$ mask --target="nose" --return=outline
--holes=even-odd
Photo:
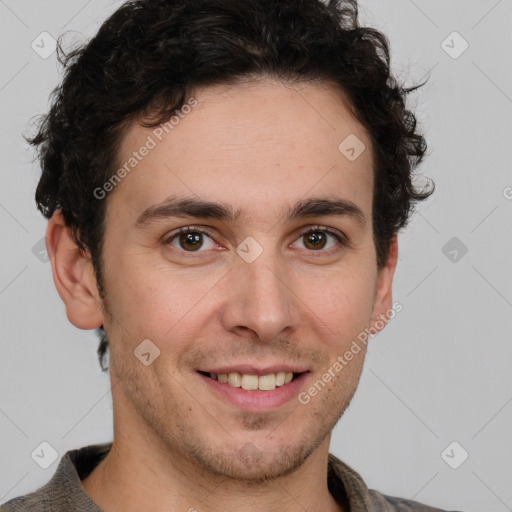
[[[283,263],[269,251],[264,251],[255,261],[248,263],[241,258],[236,262],[236,266],[229,274],[229,279],[227,291],[228,296],[222,316],[223,325],[226,330],[247,336],[246,330],[253,331],[260,342],[265,343],[274,340],[286,330],[296,328],[300,319],[299,305],[300,301],[293,291],[289,276]]]

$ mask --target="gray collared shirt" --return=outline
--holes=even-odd
[[[48,512],[101,512],[100,508],[96,505],[82,487],[81,482],[109,452],[112,443],[92,445],[69,451],[63,456],[55,473],[48,483],[34,492],[11,500],[0,507],[0,512],[23,512],[27,511]],[[336,500],[352,512],[443,512],[442,510],[423,505],[413,501],[387,496],[373,490],[369,490],[359,474],[333,455],[329,453],[328,470],[328,483],[329,491]]]

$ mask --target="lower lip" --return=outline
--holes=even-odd
[[[227,383],[223,383],[198,373],[199,376],[210,389],[239,408],[243,410],[254,412],[262,412],[272,410],[278,408],[287,402],[297,397],[307,378],[309,372],[304,372],[288,384],[277,387],[273,390],[263,391],[246,390],[234,387]]]

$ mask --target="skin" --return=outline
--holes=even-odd
[[[354,338],[391,311],[391,286],[397,258],[396,237],[392,243],[386,266],[378,271],[372,227],[373,163],[369,134],[347,109],[345,97],[333,85],[313,83],[289,85],[265,77],[258,81],[195,90],[198,105],[127,175],[108,197],[103,262],[106,301],[100,299],[89,256],[79,252],[58,211],[49,222],[47,236],[55,284],[65,304],[68,318],[78,328],[92,329],[104,324],[110,343],[110,371],[114,416],[114,444],[109,456],[81,483],[88,494],[105,511],[173,510],[222,511],[347,511],[344,504],[336,503],[327,488],[327,461],[331,431],[355,393],[364,361],[365,347],[305,406],[295,398],[274,409],[262,412],[244,411],[214,393],[195,370],[239,363],[261,364],[281,362],[300,364],[309,372],[300,391],[308,390],[349,348]],[[137,229],[136,222],[141,213],[172,195],[217,201],[240,209],[240,218],[233,224],[216,219],[162,218]],[[283,213],[299,200],[314,197],[350,200],[364,215],[364,223],[353,216],[315,216],[288,222]],[[118,156],[121,166],[153,131],[134,122],[123,137]],[[208,230],[199,252],[168,238],[185,225]],[[303,233],[319,225],[345,234],[349,242],[343,244],[330,234],[317,249]],[[349,134],[355,134],[367,149],[352,163],[337,148]],[[160,348],[160,356],[146,367],[134,355],[134,349],[147,338]],[[264,249],[256,260],[249,264],[237,254],[236,247],[249,235]]]

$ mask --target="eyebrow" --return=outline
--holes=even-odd
[[[190,218],[213,219],[235,224],[242,214],[241,209],[226,204],[193,198],[183,198],[171,196],[159,204],[150,207],[139,215],[135,224],[136,228],[141,228],[155,220],[171,218]],[[366,219],[362,210],[353,202],[345,199],[337,198],[310,198],[300,200],[284,213],[284,217],[287,222],[310,217],[341,216],[351,217],[363,227],[366,223]]]

